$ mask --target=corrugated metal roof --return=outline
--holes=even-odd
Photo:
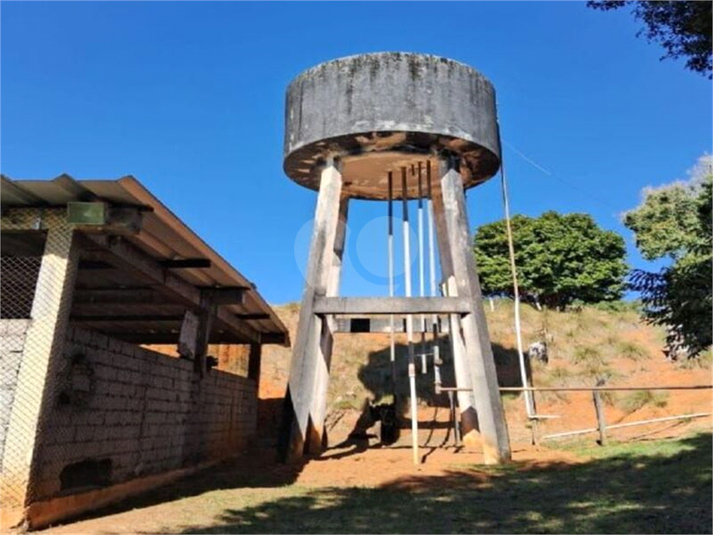
[[[117,205],[143,207],[149,208],[143,215],[141,231],[137,234],[128,236],[129,241],[157,260],[167,260],[203,258],[210,261],[210,268],[181,268],[177,275],[194,286],[247,287],[245,303],[241,305],[228,305],[230,309],[241,316],[246,314],[267,316],[266,319],[244,320],[258,332],[284,336],[285,343],[289,343],[287,330],[274,311],[265,301],[253,284],[198,236],[134,177],[128,176],[115,180],[76,180],[65,174],[52,180],[14,180],[2,175],[0,185],[0,203],[4,208],[23,207],[62,207],[69,202],[99,200]]]

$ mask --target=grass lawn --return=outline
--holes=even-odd
[[[269,489],[257,488],[247,502],[227,508],[209,525],[194,525],[184,531],[192,533],[586,533],[711,533],[711,463],[711,434],[703,433],[684,439],[617,444],[606,447],[568,448],[589,460],[580,464],[557,464],[528,470],[514,465],[503,468],[487,469],[474,466],[454,466],[452,471],[440,476],[415,476],[376,488],[307,488],[294,485]]]

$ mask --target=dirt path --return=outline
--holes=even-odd
[[[461,472],[476,481],[489,475],[487,470],[480,474],[464,469],[469,465],[483,462],[480,452],[464,452],[449,448],[423,448],[422,453],[427,459],[418,469],[412,465],[409,447],[399,445],[395,447],[364,449],[354,446],[330,449],[323,458],[313,460],[298,468],[272,463],[272,455],[255,458],[241,458],[168,487],[131,500],[103,512],[104,516],[92,518],[47,529],[38,533],[77,534],[151,533],[179,533],[193,526],[209,526],[216,523],[227,510],[238,510],[273,500],[298,495],[313,488],[373,488],[390,485],[415,476],[446,476]],[[556,463],[573,464],[581,461],[572,453],[544,449],[539,451],[531,447],[515,447],[514,460],[519,468],[528,468]]]
[[[202,530],[222,525],[226,518],[240,511],[260,509],[283,502],[291,503],[297,500],[306,500],[306,507],[313,509],[329,505],[331,498],[329,493],[354,492],[359,489],[390,488],[394,487],[411,489],[411,485],[457,479],[460,484],[488,487],[490,478],[496,477],[504,470],[531,470],[572,467],[588,460],[568,451],[545,447],[535,447],[523,442],[513,442],[513,464],[506,468],[474,467],[482,462],[481,452],[467,452],[447,444],[447,431],[442,428],[423,430],[420,438],[423,463],[417,468],[413,466],[409,447],[410,435],[406,430],[397,444],[387,447],[378,447],[375,440],[352,443],[332,447],[320,459],[313,459],[300,466],[275,464],[272,450],[263,449],[249,457],[239,458],[170,486],[127,501],[87,519],[47,529],[40,533],[75,534],[170,533],[194,532],[197,525]],[[672,429],[660,426],[657,438],[678,436],[697,428],[710,428],[710,422],[694,422]],[[325,505],[312,503],[309,496],[315,491],[326,494]]]
[[[331,448],[321,457],[298,467],[274,464],[274,430],[278,429],[290,353],[285,348],[275,348],[265,355],[260,392],[259,420],[261,433],[258,452],[249,458],[238,459],[146,495],[129,500],[91,518],[47,530],[47,532],[80,534],[141,533],[221,532],[220,526],[240,524],[242,530],[250,532],[250,524],[243,525],[242,516],[253,514],[253,526],[267,527],[270,522],[258,522],[266,510],[275,518],[284,517],[277,529],[291,524],[284,514],[300,515],[294,511],[327,509],[342,496],[364,489],[409,488],[410,481],[428,481],[437,486],[455,480],[466,485],[492,485],[493,478],[506,471],[579,466],[587,460],[563,449],[555,442],[546,442],[537,448],[530,445],[531,433],[521,398],[504,400],[515,463],[503,469],[473,468],[483,461],[480,452],[467,452],[455,447],[449,426],[447,405],[421,407],[419,413],[419,439],[422,464],[416,469],[411,462],[409,425],[395,445],[378,448],[376,437],[360,442],[344,442],[356,425],[360,412],[353,409],[368,393],[360,382],[370,379],[363,371],[364,355],[384,347],[384,337],[368,336],[363,339],[343,338],[335,360],[334,381],[328,425]],[[621,340],[637,342],[647,353],[637,359],[616,359],[611,362],[615,374],[610,383],[622,386],[711,384],[711,370],[707,367],[685,369],[664,361],[648,327],[622,322],[611,327]],[[604,409],[610,424],[685,413],[710,412],[713,399],[711,389],[662,394],[665,403],[648,402],[634,410],[624,410],[622,401],[626,394],[610,398]],[[538,413],[558,416],[542,424],[542,435],[597,426],[590,392],[561,395],[538,395]],[[711,418],[701,420],[663,423],[611,431],[611,440],[647,440],[678,437],[696,430],[711,430]],[[580,376],[580,369],[564,358],[555,358],[547,368],[535,369],[535,383],[541,386],[549,376],[552,385],[593,384]],[[349,526],[360,531],[379,531],[357,526],[361,514],[369,519],[369,511],[352,511],[342,503],[341,513],[353,521]],[[323,526],[301,526],[303,532],[319,532]],[[579,439],[593,445],[596,435],[583,435]],[[287,322],[293,329],[297,312],[291,311]],[[507,488],[499,496],[513,505]],[[557,495],[556,499],[565,504],[570,497]],[[556,483],[567,487],[566,477]],[[483,525],[480,532],[496,529]],[[539,491],[536,487],[531,491],[536,497]],[[558,529],[544,524],[543,529]],[[360,503],[358,499],[345,502]]]

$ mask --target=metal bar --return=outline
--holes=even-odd
[[[528,383],[521,331],[520,306],[520,301],[514,245],[511,224],[507,186],[503,163],[501,161],[501,167],[500,171],[501,179],[501,185],[508,244],[509,259],[511,270],[513,286],[514,304],[514,315],[516,338],[521,378],[522,383],[525,387],[532,386]],[[535,415],[534,393],[531,391],[525,391],[525,403],[528,416]]]
[[[500,392],[521,392],[526,391],[545,392],[568,391],[629,391],[640,390],[644,391],[649,390],[690,390],[713,389],[713,385],[695,385],[687,386],[676,385],[672,386],[651,386],[637,387],[614,386],[588,387],[499,387]],[[442,387],[441,391],[459,391],[460,389],[453,387]],[[464,389],[468,391],[471,389]]]
[[[387,210],[388,216],[388,235],[387,239],[388,259],[389,297],[394,297],[394,281],[395,277],[394,262],[394,239],[393,216],[393,174],[390,170],[388,173],[388,206]],[[392,379],[392,389],[393,403],[396,404],[396,388],[397,374],[395,344],[395,319],[394,314],[389,315],[390,325],[390,359]]]
[[[612,425],[607,426],[607,429],[615,429],[649,424],[675,420],[690,419],[712,416],[712,413],[693,413],[691,414],[679,415],[638,421]],[[593,428],[546,435],[542,436],[541,439],[555,438],[560,437],[577,435],[598,432],[600,428]]]
[[[418,411],[416,394],[415,371],[413,339],[413,316],[408,314],[407,319],[408,365],[409,384],[410,390],[411,422],[412,439],[413,461],[415,465],[419,465],[418,442]],[[410,247],[410,234],[408,207],[408,198],[406,169],[402,167],[402,193],[404,261],[405,275],[405,294],[406,298],[411,298],[411,270]]]
[[[423,207],[422,162],[418,161],[417,170],[418,198],[418,255],[419,277],[419,295],[425,298],[425,281],[424,230]],[[426,341],[425,327],[426,323],[425,315],[421,314],[420,318],[421,330],[421,338],[420,342],[421,356],[421,374],[427,374]]]
[[[431,163],[428,159],[426,164],[427,208],[427,221],[429,256],[429,271],[430,297],[436,297],[437,288],[436,281],[435,246],[434,217],[433,209],[432,190]],[[441,384],[441,378],[440,367],[441,361],[440,357],[439,326],[439,318],[435,313],[431,319],[434,371],[434,383],[437,389]]]

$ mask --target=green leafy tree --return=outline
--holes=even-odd
[[[648,188],[644,190],[642,204],[624,215],[624,224],[635,233],[636,243],[643,257],[649,260],[667,259],[671,263],[657,272],[633,270],[630,282],[633,289],[641,292],[644,315],[650,322],[668,327],[668,350],[675,352],[678,346],[684,346],[692,357],[711,345],[713,277],[713,248],[711,215],[713,208],[713,158],[704,155],[692,171],[690,181],[678,182],[656,189]]]
[[[643,1],[621,0],[588,0],[587,5],[592,8],[606,11],[632,5],[634,17],[643,22],[645,26],[637,35],[644,35],[648,40],[658,42],[667,52],[661,59],[686,57],[686,67],[693,71],[710,77],[713,69],[712,54],[712,1]]]
[[[518,215],[511,219],[513,231],[519,287],[523,298],[551,308],[562,308],[576,300],[591,303],[620,299],[624,288],[624,278],[628,270],[625,260],[625,244],[623,238],[614,232],[600,229],[590,215],[584,214],[561,214],[550,210],[537,218]],[[483,291],[487,295],[499,295],[512,296],[513,287],[509,261],[507,237],[504,220],[478,227],[474,237],[474,248]]]

